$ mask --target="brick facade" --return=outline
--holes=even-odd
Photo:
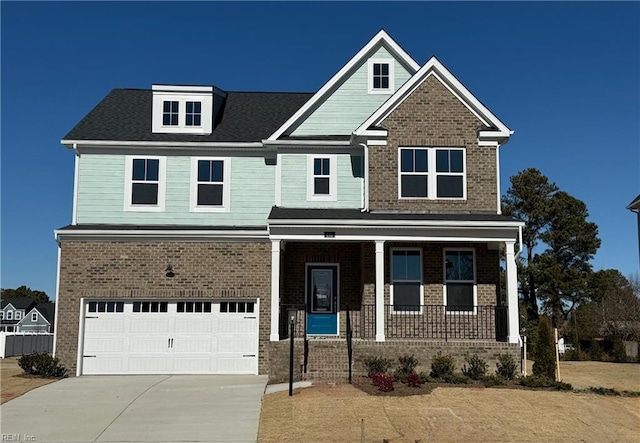
[[[270,243],[244,242],[199,243],[193,242],[62,242],[61,247],[60,272],[60,285],[57,303],[58,314],[56,354],[73,375],[76,370],[80,298],[123,299],[143,298],[147,299],[204,298],[258,298],[260,303],[259,336],[259,373],[268,372],[266,343],[269,339],[271,259]],[[176,274],[173,278],[166,278],[165,269],[170,262]]]
[[[450,211],[497,212],[496,151],[491,147],[478,147],[477,130],[484,125],[434,76],[430,76],[381,123],[388,131],[387,146],[371,146],[369,150],[369,205],[371,210],[401,210],[445,212]],[[399,200],[398,191],[398,147],[464,147],[466,152],[467,199],[462,201],[450,200]]]

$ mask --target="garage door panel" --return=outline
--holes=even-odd
[[[144,310],[156,302],[132,301],[115,301],[122,305],[118,312],[100,312],[90,311],[91,307],[109,306],[115,302],[88,302],[85,323],[82,374],[258,374],[258,325],[257,312],[235,312],[241,310],[255,309],[256,302],[174,301],[161,302],[159,311]]]

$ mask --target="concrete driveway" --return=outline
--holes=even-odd
[[[66,379],[38,388],[2,405],[1,412],[2,441],[73,442],[256,442],[262,399],[268,376],[205,376],[191,375],[177,376],[157,375],[153,376],[86,376]]]

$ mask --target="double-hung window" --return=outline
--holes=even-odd
[[[22,313],[20,311],[16,311],[15,314],[15,320],[20,320],[22,317]]]
[[[466,199],[466,192],[465,150],[461,148],[436,148],[414,147],[400,147],[399,152],[399,198],[404,199]]]
[[[308,155],[308,165],[307,196],[307,200],[311,201],[315,200],[320,201],[335,201],[337,198],[337,155]]]
[[[390,94],[394,92],[394,61],[391,59],[369,59],[368,64],[368,94]]]
[[[392,287],[391,291],[393,308],[393,312],[420,311],[423,299],[422,284],[422,266],[421,251],[418,249],[412,249],[402,250],[392,250],[391,276],[392,274]]]
[[[0,320],[4,320],[4,311],[0,311]]]
[[[201,115],[202,117],[201,102],[199,101],[187,101],[186,105],[185,126],[201,126]]]
[[[6,319],[9,320],[13,320],[13,312],[11,311],[7,311],[6,314]]]
[[[31,317],[31,321],[33,322],[37,322],[38,318],[38,314],[34,312],[35,313],[32,313]]]
[[[446,310],[449,312],[474,312],[476,299],[475,258],[475,250],[465,249],[463,250],[445,250],[444,255],[445,291],[445,298]]]
[[[220,212],[229,210],[229,205],[230,187],[229,178],[230,160],[227,158],[216,158],[194,157],[192,161],[191,202],[191,211],[198,212]]]
[[[164,211],[165,190],[166,157],[150,157],[127,156],[125,170],[125,210],[132,211]]]
[[[179,122],[179,101],[165,100],[163,103],[163,126],[178,126]]]

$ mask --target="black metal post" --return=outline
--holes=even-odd
[[[293,396],[293,383],[294,361],[294,342],[295,326],[294,319],[293,316],[290,320],[290,353],[289,376],[289,396]]]

